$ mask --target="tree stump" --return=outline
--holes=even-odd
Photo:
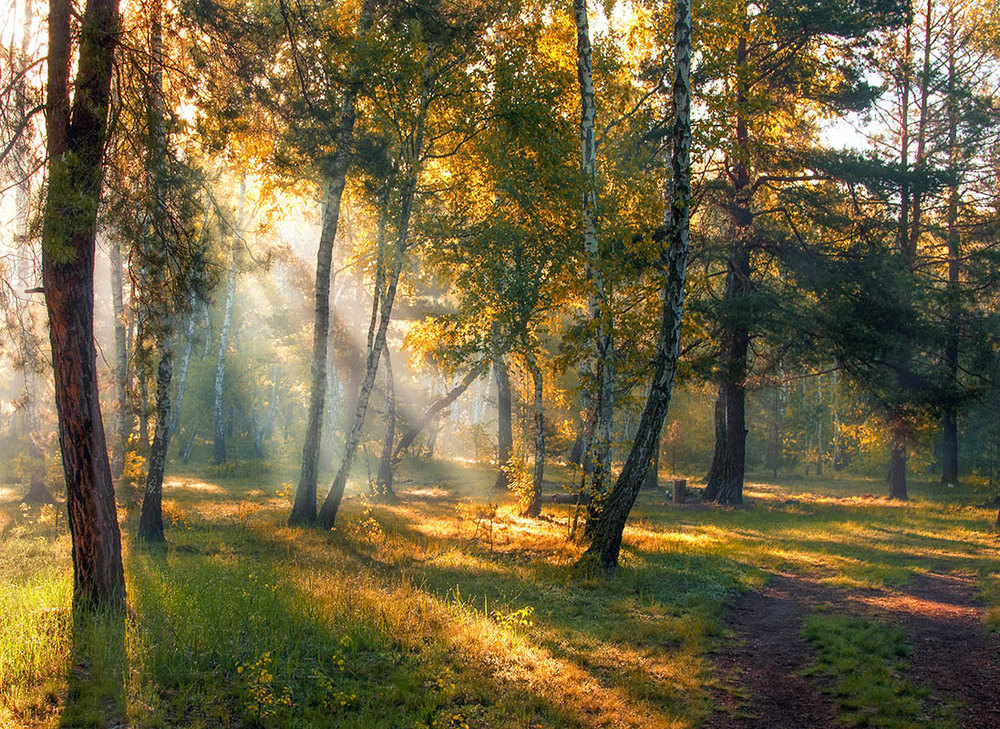
[[[673,484],[673,503],[684,503],[687,494],[686,479],[674,479]]]

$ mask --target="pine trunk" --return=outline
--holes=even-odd
[[[116,0],[89,0],[80,22],[77,63],[71,64],[71,22],[72,4],[67,0],[50,0],[46,123],[49,172],[43,227],[43,283],[48,311],[60,446],[67,489],[67,506],[74,566],[74,608],[100,606],[121,612],[126,605],[119,527],[99,399],[93,321],[96,218],[102,183],[103,160],[114,53],[120,30]],[[77,70],[72,109],[70,105],[69,76],[73,64]]]
[[[165,541],[162,513],[162,488],[167,452],[170,440],[170,390],[172,374],[172,351],[164,336],[159,344],[160,357],[157,369],[156,408],[155,429],[150,454],[149,464],[138,532],[139,541],[149,543],[161,543]]]
[[[908,499],[906,477],[908,438],[908,429],[906,421],[901,415],[893,419],[891,426],[891,452],[889,476],[889,498],[903,500]]]

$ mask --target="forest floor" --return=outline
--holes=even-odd
[[[60,508],[19,508],[16,489],[0,487],[0,723],[14,727],[712,727],[1000,727],[996,686],[1000,684],[1000,564],[993,512],[975,505],[985,498],[970,491],[915,484],[911,501],[897,504],[872,495],[882,484],[854,478],[748,483],[746,508],[672,504],[662,490],[643,492],[626,532],[621,571],[613,580],[580,575],[573,566],[581,547],[567,538],[574,515],[572,506],[550,504],[539,521],[518,518],[510,495],[492,492],[490,470],[463,463],[413,463],[398,477],[399,504],[371,502],[354,487],[334,532],[287,528],[291,472],[265,468],[205,469],[169,476],[165,489],[168,550],[152,553],[133,544],[134,497],[125,493],[121,510],[130,608],[128,619],[74,621],[68,607],[72,583],[68,537]],[[572,475],[553,467],[551,489]]]

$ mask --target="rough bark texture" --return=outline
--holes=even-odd
[[[749,293],[751,269],[750,250],[752,239],[753,218],[750,201],[750,175],[746,164],[749,154],[749,133],[746,123],[746,81],[737,81],[736,134],[737,158],[732,165],[733,196],[730,208],[731,239],[724,296],[725,318],[721,339],[720,364],[722,377],[720,395],[724,409],[725,439],[717,444],[712,464],[717,467],[705,493],[712,493],[712,499],[725,504],[741,504],[745,466],[745,386],[750,335],[740,302]],[[744,66],[748,60],[747,39],[738,39],[736,64]]]
[[[512,402],[510,381],[508,368],[502,354],[496,353],[494,357],[494,373],[497,385],[498,430],[497,473],[494,489],[505,490],[510,488],[509,472],[513,446],[512,413]]]
[[[67,511],[73,549],[75,608],[98,606],[124,611],[125,595],[120,536],[99,399],[93,324],[96,215],[101,193],[103,159],[114,52],[119,32],[118,6],[116,0],[88,0],[81,21],[72,109],[69,100],[69,73],[71,65],[70,1],[51,0],[49,14],[47,101],[47,148],[49,159],[49,180],[43,227],[43,282],[49,319],[60,446],[67,487]]]
[[[137,538],[144,543],[161,543],[165,541],[162,514],[162,488],[167,452],[170,440],[170,390],[172,374],[172,352],[168,342],[160,340],[160,356],[157,369],[156,410],[155,426]]]
[[[617,566],[625,524],[643,483],[667,413],[679,356],[690,217],[690,159],[691,137],[690,115],[691,11],[690,0],[675,0],[672,155],[671,162],[672,182],[666,208],[669,217],[670,245],[666,253],[661,326],[658,341],[653,381],[632,447],[614,487],[608,496],[592,535],[591,543],[583,558],[583,562],[598,563],[607,573]]]

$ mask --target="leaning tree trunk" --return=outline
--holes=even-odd
[[[438,419],[442,411],[453,403],[467,390],[472,383],[482,376],[486,368],[482,363],[468,373],[461,383],[431,404],[418,421],[410,426],[402,435],[393,453],[392,460],[393,465],[398,463],[406,451],[420,432]]]
[[[318,250],[315,289],[313,352],[311,367],[310,397],[299,482],[289,520],[290,525],[310,524],[315,522],[316,516],[318,472],[328,377],[326,365],[330,330],[330,291],[333,277],[332,270],[333,250],[339,224],[340,208],[353,146],[353,135],[356,118],[356,99],[361,86],[357,68],[353,66],[350,72],[353,80],[345,90],[342,102],[336,149],[330,170],[324,215]],[[356,37],[360,39],[373,24],[375,0],[364,0],[356,29]]]
[[[237,221],[233,231],[232,255],[228,276],[224,313],[216,361],[213,406],[214,444],[214,464],[222,464],[226,459],[226,449],[225,442],[226,434],[223,413],[223,391],[226,359],[236,285],[239,256],[240,238],[238,227],[241,221]],[[242,217],[243,200],[245,192],[245,179],[241,184],[239,217]]]
[[[592,532],[591,543],[581,561],[588,563],[597,562],[607,573],[617,566],[625,524],[643,483],[667,413],[679,356],[690,217],[690,158],[691,136],[690,117],[691,9],[690,0],[675,0],[672,156],[672,182],[666,208],[669,216],[670,245],[666,255],[666,279],[663,289],[662,319],[657,348],[653,381],[632,447],[621,472],[601,511],[600,517]]]
[[[544,474],[545,452],[543,381],[543,375],[533,352],[528,348],[525,356],[528,369],[532,376],[533,388],[534,420],[534,461],[530,491],[525,497],[522,507],[522,516],[533,517],[538,517],[540,513]]]
[[[49,320],[60,447],[67,487],[67,506],[74,566],[74,606],[78,608],[97,606],[124,611],[126,594],[123,572],[120,534],[99,398],[93,323],[96,218],[100,200],[113,60],[120,29],[117,0],[89,0],[80,20],[77,62],[72,64],[71,1],[50,0],[49,20],[46,127],[49,168],[43,227],[43,284]],[[72,108],[70,104],[69,78],[71,64],[77,68]]]
[[[162,516],[162,488],[166,458],[170,440],[170,390],[172,374],[172,352],[165,333],[160,335],[156,393],[155,426],[138,532],[139,541],[149,543],[163,543],[165,540]]]
[[[613,431],[614,402],[613,327],[610,305],[610,290],[602,269],[599,241],[598,216],[596,138],[595,128],[596,114],[592,67],[592,51],[589,30],[587,0],[574,0],[573,6],[577,35],[577,72],[581,103],[580,139],[581,149],[581,168],[585,186],[582,199],[582,216],[584,244],[585,276],[588,283],[587,307],[589,320],[595,323],[596,343],[594,370],[596,397],[592,399],[594,424],[592,437],[588,439],[589,455],[583,455],[592,465],[592,489],[597,494],[605,492],[610,476],[611,447]]]
[[[374,496],[388,500],[396,500],[396,496],[393,486],[393,446],[395,439],[395,430],[397,415],[397,408],[391,359],[388,347],[386,347],[383,354],[383,359],[386,370],[385,374],[386,408],[386,427],[379,467],[375,481]]]
[[[506,490],[510,488],[510,474],[513,445],[512,410],[512,398],[509,371],[501,353],[497,352],[493,356],[494,370],[497,388],[498,426],[497,476],[493,488],[500,490]]]

